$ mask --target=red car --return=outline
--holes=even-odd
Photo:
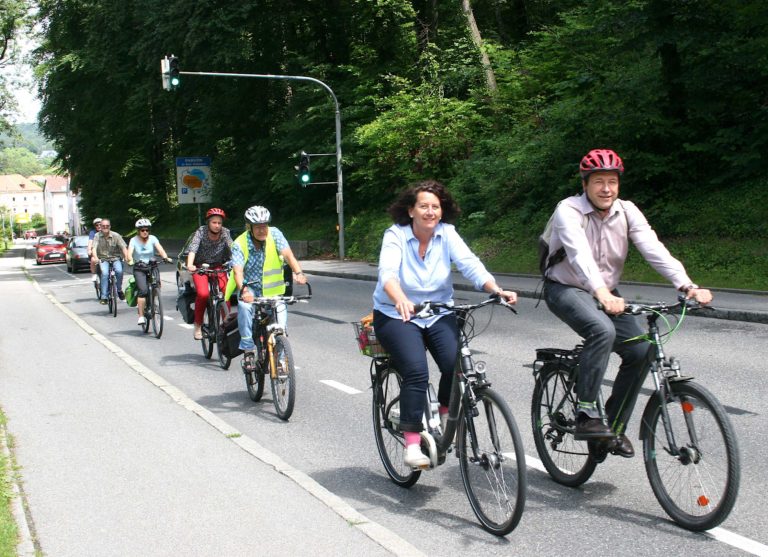
[[[44,263],[53,263],[58,262],[65,263],[66,249],[67,240],[64,236],[58,235],[46,235],[39,237],[35,248],[36,254],[36,262],[39,266]]]

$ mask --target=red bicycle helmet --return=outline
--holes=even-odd
[[[586,179],[590,174],[600,171],[616,171],[620,175],[624,172],[624,168],[622,160],[613,150],[607,149],[593,149],[586,155],[582,159],[580,163],[580,172],[582,179]]]
[[[207,211],[206,216],[206,220],[213,216],[219,216],[223,219],[227,218],[225,213],[222,209],[218,208],[212,208]]]

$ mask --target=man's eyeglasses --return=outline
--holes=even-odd
[[[100,227],[103,228],[109,228],[112,226],[110,225],[101,224]]]
[[[147,228],[141,228],[140,227],[139,232],[149,232],[149,229]]]

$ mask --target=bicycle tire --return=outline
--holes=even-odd
[[[216,303],[214,312],[216,320],[216,348],[219,364],[222,369],[229,369],[231,362],[231,357],[226,355],[224,347],[226,340],[223,324],[223,322],[227,315],[228,311],[225,301],[218,300]]]
[[[576,394],[569,383],[567,370],[562,369],[555,365],[545,365],[538,373],[532,397],[531,416],[533,435],[537,452],[542,463],[555,482],[570,487],[577,487],[587,481],[592,475],[598,462],[590,455],[588,441],[575,441],[574,435],[576,412]]]
[[[646,472],[653,492],[665,512],[678,524],[691,531],[703,531],[717,526],[728,516],[736,501],[740,479],[740,460],[736,436],[724,408],[711,392],[695,382],[671,382],[666,404],[675,442],[685,450],[679,457],[670,453],[663,422],[659,394],[652,396],[644,412],[642,426],[644,430],[643,441]]]
[[[152,327],[153,331],[156,338],[161,338],[163,331],[164,321],[162,301],[160,295],[160,290],[156,285],[151,288],[151,310],[150,308]]]
[[[112,278],[110,280],[110,298],[111,302],[109,306],[110,311],[114,317],[118,316],[117,315],[117,309],[118,303],[117,288],[116,279]]]
[[[98,281],[93,281],[93,284],[95,289],[96,295],[96,299],[101,301],[100,275]]]
[[[201,343],[203,354],[206,359],[211,359],[213,352],[215,341],[215,336],[216,332],[215,327],[215,319],[213,309],[209,302],[203,314],[203,320],[201,328],[202,337],[200,341]]]
[[[275,335],[275,343],[273,349],[275,357],[274,359],[277,369],[270,373],[271,388],[275,409],[279,418],[285,421],[289,420],[294,408],[296,392],[296,383],[295,366],[290,342],[285,335]]]
[[[400,487],[409,488],[417,482],[421,474],[421,470],[415,470],[404,464],[405,444],[403,434],[394,427],[391,418],[393,409],[399,413],[400,388],[402,380],[398,372],[388,367],[378,373],[373,385],[372,414],[374,433],[378,452],[386,472],[392,481]]]
[[[471,410],[465,412],[457,431],[457,451],[464,488],[473,511],[484,529],[497,536],[505,536],[517,526],[524,510],[527,487],[527,474],[524,449],[519,430],[510,409],[502,397],[490,388],[483,388],[476,391],[477,415],[473,416]],[[473,436],[477,444],[478,454],[474,453],[472,445]]]

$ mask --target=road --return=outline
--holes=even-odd
[[[291,307],[289,328],[298,371],[296,411],[288,424],[276,418],[268,387],[260,404],[249,400],[238,360],[226,371],[202,357],[199,342],[193,341],[191,326],[182,323],[174,308],[175,282],[171,265],[162,274],[167,322],[162,340],[139,332],[134,309],[121,305],[116,319],[95,301],[88,274],[69,275],[62,265],[39,268],[31,264],[28,271],[40,285],[85,322],[198,403],[308,475],[370,519],[377,522],[427,554],[462,555],[480,550],[485,555],[655,555],[659,554],[744,555],[732,544],[754,541],[753,554],[764,554],[768,545],[768,512],[763,502],[768,483],[763,464],[768,456],[764,401],[765,361],[768,356],[768,325],[690,317],[667,345],[667,352],[681,358],[683,369],[714,392],[726,407],[739,438],[742,461],[741,491],[733,512],[714,536],[684,531],[669,520],[656,501],[646,479],[637,432],[638,410],[629,431],[639,455],[629,461],[611,456],[585,485],[575,490],[558,485],[538,468],[530,424],[531,366],[535,348],[545,346],[571,347],[578,338],[533,299],[521,299],[517,316],[497,311],[473,347],[487,363],[494,387],[507,399],[517,420],[529,460],[529,486],[526,510],[518,528],[505,538],[498,539],[479,528],[462,488],[457,460],[449,456],[444,466],[424,474],[411,490],[400,489],[388,480],[378,458],[371,428],[368,359],[358,354],[350,323],[369,311],[374,283],[310,275],[314,296],[310,303]],[[477,300],[477,293],[458,292],[457,300]],[[607,380],[616,372],[614,360]],[[487,324],[478,318],[480,329]],[[645,405],[646,393],[638,404]]]

